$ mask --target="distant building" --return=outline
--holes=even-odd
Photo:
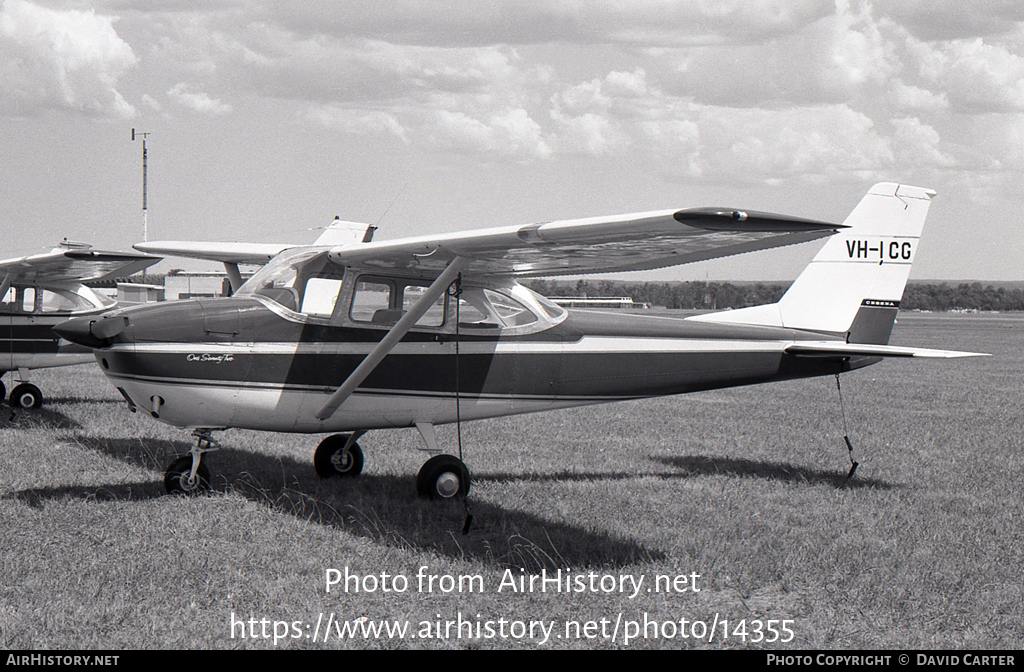
[[[137,283],[119,282],[117,285],[117,300],[121,306],[133,305],[163,301],[165,294],[164,286],[158,285]]]
[[[164,285],[165,297],[167,301],[192,298],[205,298],[226,296],[230,294],[230,284],[224,272],[208,271],[179,271],[165,276]]]

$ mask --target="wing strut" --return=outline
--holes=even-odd
[[[236,293],[242,284],[243,284],[238,264],[226,261],[224,263],[225,270],[229,280],[231,292],[232,296]]]
[[[464,257],[455,257],[404,316],[392,327],[384,337],[370,352],[316,414],[316,419],[325,420],[330,418],[351,394],[375,368],[380,361],[385,357],[446,290],[470,260]]]

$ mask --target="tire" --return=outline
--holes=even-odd
[[[41,392],[38,387],[30,383],[23,383],[16,386],[13,390],[10,397],[10,406],[26,409],[37,409],[41,407],[43,403],[43,398]]]
[[[0,402],[4,401],[3,400],[6,396],[6,388],[1,379],[0,382]]]
[[[314,455],[314,467],[318,476],[322,478],[345,477],[352,478],[360,476],[364,463],[364,457],[358,443],[353,442],[346,452],[345,446],[349,439],[349,435],[340,434],[328,437],[319,444]]]
[[[211,490],[209,471],[205,464],[200,463],[196,473],[195,483],[190,484],[188,480],[192,466],[192,456],[188,455],[177,459],[170,464],[165,473],[164,482],[165,488],[168,494],[196,495]]]
[[[436,455],[428,460],[421,468],[417,477],[417,493],[422,498],[433,500],[455,499],[460,500],[467,496],[470,488],[470,476],[468,468],[462,461],[452,455]]]

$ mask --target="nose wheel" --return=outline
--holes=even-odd
[[[177,458],[170,464],[165,473],[164,481],[165,489],[168,494],[175,494],[194,495],[203,493],[211,489],[210,473],[208,467],[201,463],[202,454],[219,450],[221,444],[212,438],[212,429],[197,429],[192,434],[198,439],[188,455]]]
[[[210,490],[210,475],[209,470],[205,464],[199,464],[194,477],[192,473],[193,458],[189,455],[177,459],[170,464],[165,473],[164,482],[167,493],[172,494],[195,495]]]

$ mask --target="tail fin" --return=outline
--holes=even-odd
[[[313,245],[329,245],[333,246],[356,243],[367,242],[371,240],[376,227],[368,224],[346,221],[336,217],[330,226],[326,228]]]
[[[891,183],[880,183],[873,186],[844,222],[846,227],[830,238],[812,261],[777,303],[690,318],[705,321],[773,326],[845,334],[850,343],[887,344],[905,286],[930,203],[935,191]]]

